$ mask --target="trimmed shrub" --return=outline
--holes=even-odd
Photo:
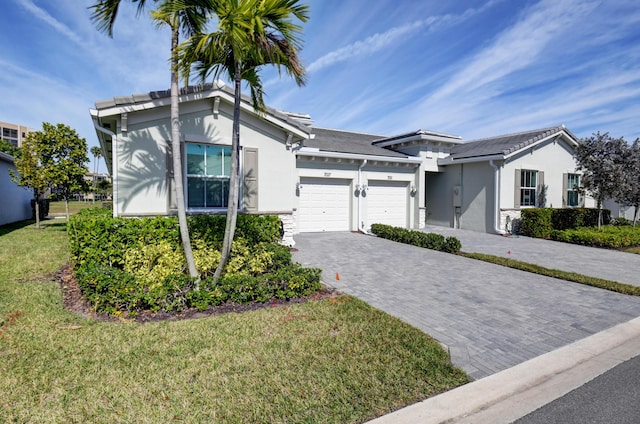
[[[526,236],[540,238],[549,238],[553,229],[552,222],[552,213],[553,209],[547,208],[529,208],[521,210],[521,217],[522,221],[521,228],[522,234]]]
[[[439,234],[433,233],[425,233],[421,231],[411,230],[399,227],[394,227],[383,224],[372,224],[371,228],[371,232],[379,237],[399,242],[429,249],[451,253],[458,253],[461,248],[461,243],[456,237],[445,237]]]
[[[640,245],[640,227],[635,228],[631,226],[604,226],[599,230],[593,227],[583,227],[574,229],[560,230],[554,230],[551,235],[552,240],[595,247],[614,248],[620,248]]]
[[[583,227],[598,226],[598,209],[588,208],[564,208],[562,209],[552,209],[552,225],[554,230],[562,230]],[[610,222],[610,210],[604,209],[602,211],[603,224],[606,225]]]
[[[321,288],[319,269],[304,268],[293,263],[289,248],[273,243],[281,238],[281,222],[276,216],[242,215],[238,217],[238,226],[229,262],[217,284],[213,286],[209,277],[218,265],[225,222],[225,216],[189,216],[189,222],[196,265],[203,278],[199,290],[195,291],[195,281],[186,274],[186,264],[181,247],[178,224],[176,217],[164,217],[133,219],[113,218],[107,209],[86,209],[72,217],[68,225],[71,254],[78,283],[85,296],[97,311],[118,315],[134,315],[142,310],[157,310],[175,311],[190,307],[202,309],[229,301],[238,303],[264,302],[274,297],[284,299],[312,294]]]

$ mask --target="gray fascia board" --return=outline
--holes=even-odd
[[[170,106],[171,101],[170,97],[164,97],[153,99],[148,95],[140,95],[141,102],[136,103],[134,97],[118,97],[114,98],[115,102],[110,100],[96,102],[97,116],[103,117],[119,115],[125,112],[134,112],[152,109],[165,106]],[[205,92],[194,92],[180,95],[180,104],[191,101],[208,99],[216,97],[221,97],[230,104],[234,104],[234,97],[224,90],[218,89]],[[309,138],[309,132],[295,126],[275,116],[274,114],[268,112],[260,118],[262,118],[274,125],[280,127],[284,130],[304,139]],[[244,102],[240,102],[241,109],[249,113],[259,116],[252,107]],[[129,103],[118,104],[117,99],[130,99]]]
[[[385,162],[403,163],[412,164],[419,166],[422,162],[422,158],[409,157],[403,158],[386,156],[370,155],[348,153],[332,152],[328,152],[317,150],[309,151],[299,150],[295,152],[296,156],[330,158],[343,159],[366,160]]]
[[[8,154],[9,153],[1,152],[0,153],[0,159],[12,164],[14,163],[14,158],[13,156]]]
[[[438,166],[444,166],[463,163],[483,162],[487,161],[496,160],[504,160],[507,158],[501,154],[497,154],[495,155],[479,156],[456,159],[451,158],[451,156],[444,158],[440,159],[439,158],[437,162]]]
[[[504,155],[505,160],[510,158],[528,149],[532,149],[541,144],[547,141],[555,138],[556,139],[560,138],[569,139],[574,146],[573,147],[577,145],[574,140],[562,131],[561,132],[555,133],[537,141],[533,143],[527,145],[508,154]]]

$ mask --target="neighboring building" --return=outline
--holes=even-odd
[[[30,202],[33,197],[32,191],[19,186],[11,180],[9,173],[9,169],[16,171],[13,157],[3,152],[0,152],[0,200],[0,225],[3,225],[31,218],[32,213],[31,210]]]
[[[580,173],[576,171],[577,165],[573,155],[579,139],[563,126],[536,130],[467,142],[453,147],[450,155],[438,161],[441,172],[427,174],[427,191],[428,223],[485,232],[502,232],[508,229],[514,219],[519,219],[521,209],[532,207],[594,207],[595,203],[592,198],[582,196],[577,189],[580,185]],[[448,202],[441,201],[449,198]]]
[[[268,109],[263,115],[254,111],[247,97],[241,103],[241,212],[261,214],[277,214],[284,222],[287,243],[293,243],[291,235],[301,232],[326,231],[368,231],[374,222],[418,229],[427,223],[490,232],[504,232],[509,220],[519,217],[520,209],[535,206],[590,206],[590,199],[582,199],[574,187],[580,184],[572,151],[578,140],[563,126],[465,143],[457,136],[421,130],[391,137],[315,127],[309,116]],[[176,207],[171,168],[169,90],[99,101],[91,113],[106,163],[113,180],[113,208],[115,216],[167,215],[175,213]],[[233,102],[233,90],[221,83],[181,91],[180,100],[181,135],[185,144],[183,156],[185,194],[188,213],[225,213],[227,205]]]
[[[22,143],[26,136],[31,130],[27,127],[22,125],[14,124],[10,123],[0,122],[0,138],[1,138],[11,143],[17,147],[21,147]]]

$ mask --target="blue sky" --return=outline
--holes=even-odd
[[[636,0],[482,0],[474,1],[310,0],[311,18],[304,26],[304,48],[300,54],[308,72],[308,84],[300,89],[292,81],[265,68],[263,75],[268,105],[280,109],[310,114],[317,126],[390,135],[422,129],[458,135],[467,140],[563,124],[581,138],[600,130],[632,140],[640,136],[640,6]],[[168,30],[158,30],[145,13],[136,19],[135,9],[127,4],[120,12],[112,39],[97,31],[89,18],[92,0],[3,0],[0,10],[0,121],[20,123],[39,130],[43,121],[69,124],[93,146],[97,141],[88,112],[96,100],[169,88],[168,55],[170,42]]]

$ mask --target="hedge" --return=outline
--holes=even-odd
[[[449,253],[458,253],[461,248],[461,243],[456,237],[445,237],[439,234],[433,233],[429,233],[381,224],[372,224],[371,229],[372,233],[379,237],[399,242],[416,246]]]
[[[550,238],[553,231],[558,230],[572,229],[582,227],[598,226],[598,209],[588,208],[564,208],[560,209],[546,208],[531,208],[521,210],[521,218],[522,222],[521,227],[522,234],[526,236],[540,238]],[[602,212],[603,224],[607,225],[611,219],[609,210],[603,208]]]
[[[640,227],[624,226],[604,226],[599,230],[596,228],[590,227],[562,230],[556,230],[552,231],[550,238],[557,241],[596,247],[613,248],[615,249],[640,245]]]
[[[319,269],[305,268],[293,262],[289,248],[275,243],[281,236],[281,221],[274,216],[239,215],[230,259],[221,277],[215,286],[210,278],[220,257],[219,249],[224,235],[225,216],[190,216],[188,219],[194,254],[202,278],[197,291],[195,280],[186,275],[186,264],[182,252],[178,225],[176,217],[132,218],[113,218],[107,209],[86,209],[71,217],[68,226],[71,256],[76,277],[83,293],[97,311],[118,315],[134,315],[143,310],[179,311],[191,307],[201,309],[227,302],[245,303],[252,302],[264,302],[272,298],[286,299],[313,294],[321,288]]]

